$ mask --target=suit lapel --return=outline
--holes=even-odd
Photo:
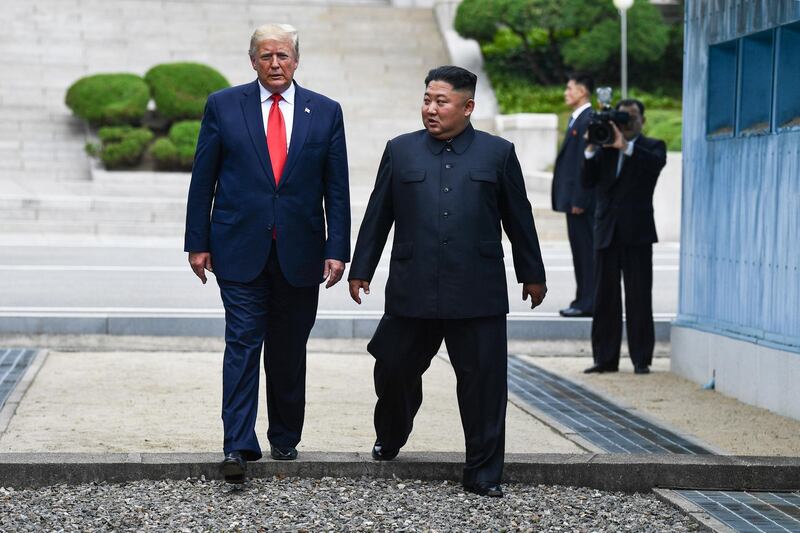
[[[587,113],[591,111],[591,108],[587,108],[576,117],[571,127],[568,127],[565,133],[565,137],[561,145],[557,158],[561,156],[568,145],[574,136],[573,136],[572,132],[574,131],[579,132],[579,122],[585,117]]]
[[[249,85],[243,93],[241,104],[245,122],[257,155],[268,181],[274,189],[275,181],[268,152],[261,108],[260,93],[258,86],[258,80]]]
[[[291,139],[287,156],[287,161],[278,188],[280,189],[287,180],[291,178],[293,168],[299,160],[306,139],[309,132],[314,110],[311,105],[310,95],[295,82],[295,101]]]

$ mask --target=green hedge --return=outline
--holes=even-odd
[[[152,146],[150,152],[159,168],[167,170],[191,170],[198,137],[200,129],[200,121],[182,121],[174,124],[170,129],[168,137],[158,139]]]
[[[145,128],[133,128],[129,126],[105,127],[97,131],[101,142],[101,146],[87,145],[87,151],[92,155],[99,156],[107,169],[129,168],[139,164],[148,145],[153,138],[153,133]]]
[[[146,111],[150,96],[149,87],[139,75],[123,74],[98,74],[82,78],[77,81],[68,89],[65,100],[67,106],[78,116],[89,122],[92,126],[135,124],[139,124]]]
[[[682,151],[682,112],[678,110],[647,109],[645,115],[647,119],[644,128],[644,134],[648,136],[664,140],[669,151]]]
[[[203,64],[183,62],[179,63],[160,64],[150,69],[145,75],[145,79],[150,88],[158,110],[160,114],[172,121],[201,118],[208,95],[216,91],[230,86],[224,76],[214,69]]]

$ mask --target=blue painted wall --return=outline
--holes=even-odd
[[[732,336],[800,353],[800,130],[780,131],[774,115],[767,134],[747,136],[736,133],[716,138],[708,138],[708,101],[727,100],[718,82],[709,89],[709,47],[800,20],[800,0],[687,0],[684,73],[683,144],[683,188],[680,288],[678,324]],[[748,93],[755,84],[745,82],[736,99],[737,117],[747,117],[746,105],[751,101],[763,106],[765,98],[773,108],[777,99],[772,94],[787,94],[786,84],[796,84],[795,89],[800,96],[799,72],[787,72],[783,80],[772,81],[773,91]],[[800,48],[795,48],[793,58],[800,57]],[[743,72],[740,58],[738,73]]]

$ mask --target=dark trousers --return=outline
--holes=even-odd
[[[591,334],[594,363],[606,367],[617,368],[619,363],[622,334],[622,304],[620,274],[624,280],[625,290],[625,306],[627,337],[631,360],[635,366],[647,366],[651,365],[654,346],[654,330],[652,306],[652,245],[623,246],[612,242],[611,246],[597,251],[596,261],[597,283],[595,295],[595,308]]]
[[[593,312],[594,306],[595,276],[594,255],[593,224],[594,214],[587,211],[579,215],[566,214],[568,235],[572,256],[577,289],[575,299],[569,306],[587,312]]]
[[[269,427],[267,434],[268,441],[277,447],[294,447],[300,441],[304,417],[305,398],[306,344],[316,316],[319,287],[292,287],[282,273],[274,246],[265,267],[256,279],[246,283],[218,280],[226,317],[225,349],[223,367],[223,388],[222,415],[224,430],[224,452],[243,451],[247,460],[256,460],[263,456],[255,431],[258,403],[260,361],[263,347]]]
[[[412,429],[414,418],[422,402],[422,376],[444,340],[457,378],[457,396],[466,445],[466,461],[463,474],[464,484],[473,484],[480,481],[499,483],[503,474],[505,421],[507,399],[507,344],[505,315],[467,319],[448,320],[407,318],[384,315],[368,347],[368,351],[375,357],[374,381],[378,400],[375,407],[374,420],[377,438],[387,449],[399,449],[405,444]],[[442,435],[442,439],[452,438],[452,435]]]

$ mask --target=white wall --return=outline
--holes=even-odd
[[[671,371],[699,384],[706,384],[714,377],[716,391],[738,399],[743,402],[765,408],[784,416],[800,420],[800,389],[797,385],[800,380],[800,354],[776,349],[746,341],[674,324],[671,330]]]

